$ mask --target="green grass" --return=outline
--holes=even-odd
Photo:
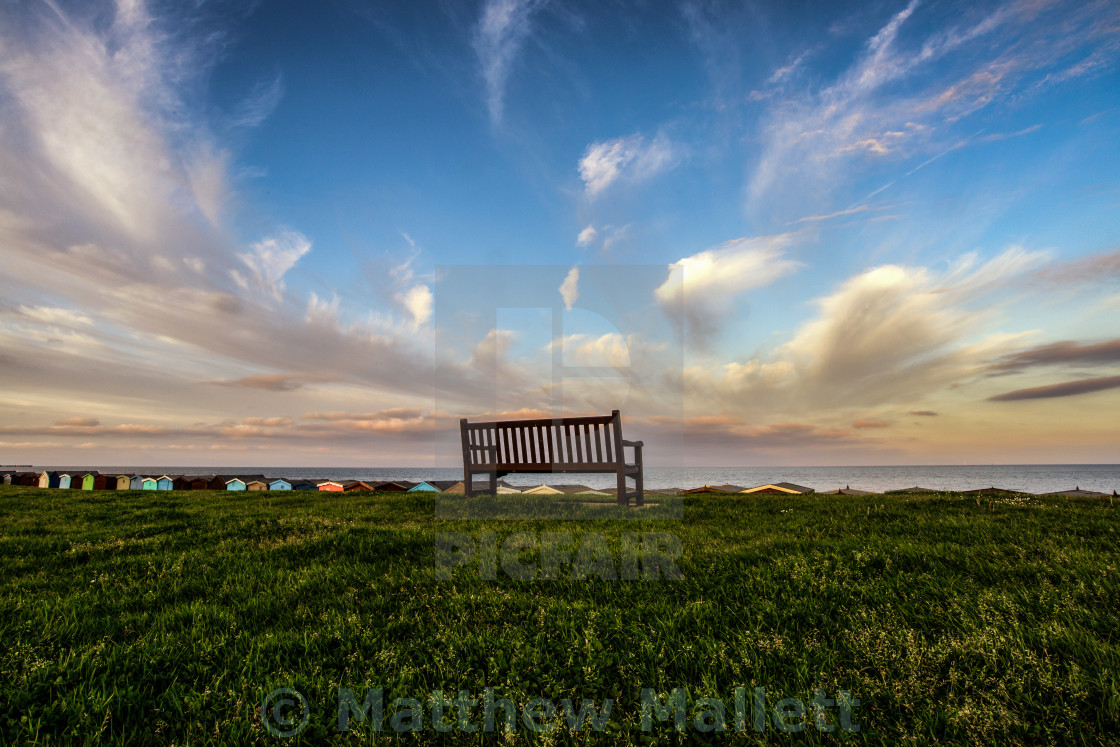
[[[682,521],[666,520],[667,505],[644,509],[639,521],[610,521],[626,509],[517,497],[483,498],[471,507],[541,507],[532,521],[437,520],[433,498],[399,494],[82,492],[3,487],[0,498],[0,744],[590,743],[594,744],[755,743],[1120,744],[1120,510],[1107,499],[980,498],[950,494],[871,496],[699,496],[685,500]],[[507,536],[516,532],[603,532],[617,551],[624,532],[673,532],[682,539],[681,581],[538,580],[480,579],[477,567],[460,568],[450,582],[434,579],[435,534],[446,531]],[[608,733],[556,731],[534,736],[519,723],[516,736],[434,732],[427,720],[420,734],[373,733],[366,722],[336,733],[338,688],[384,688],[388,721],[392,699],[488,688],[522,706],[531,698],[615,699]],[[862,704],[852,712],[861,732],[822,734],[810,724],[803,733],[675,734],[667,723],[645,733],[638,727],[640,689],[687,689],[689,717],[696,699],[715,696],[730,705],[739,687],[766,687],[770,701],[848,689]],[[258,712],[262,696],[279,686],[297,688],[310,701],[311,723],[300,736],[286,742],[264,731]],[[567,521],[575,513],[600,520]]]

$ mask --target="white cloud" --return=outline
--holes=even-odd
[[[249,252],[237,254],[252,273],[258,289],[268,293],[278,301],[284,286],[282,278],[311,248],[311,242],[299,232],[288,229],[281,229],[276,235],[251,244]],[[234,276],[242,286],[247,285],[239,274]]]
[[[566,309],[571,310],[573,305],[578,298],[579,294],[578,290],[579,272],[579,267],[573,266],[558,289],[565,304]]]
[[[433,310],[433,296],[428,285],[421,283],[415,285],[405,293],[396,295],[395,299],[408,311],[412,318],[411,325],[414,330],[425,324],[430,320]]]
[[[651,141],[638,134],[590,144],[579,162],[579,171],[588,196],[594,198],[604,191],[607,187],[621,178],[634,182],[644,181],[674,167],[681,158],[681,149],[661,133]]]
[[[504,115],[506,86],[513,63],[532,29],[532,16],[544,4],[544,0],[487,0],[475,34],[474,47],[480,63],[485,84],[488,110],[493,124],[500,125]]]
[[[682,314],[692,342],[703,344],[718,328],[718,321],[726,315],[736,296],[745,291],[765,286],[800,267],[801,263],[785,258],[784,250],[792,241],[791,233],[776,236],[748,239],[738,239],[684,258],[669,266],[669,273],[665,282],[655,290],[655,298],[670,315]]]
[[[972,342],[992,319],[994,304],[980,302],[984,294],[1044,263],[1047,254],[1013,248],[978,266],[973,256],[964,257],[944,273],[935,273],[926,268],[886,265],[870,269],[845,281],[835,292],[816,301],[818,313],[767,359],[758,358],[711,367],[697,367],[686,372],[686,383],[696,397],[710,397],[741,413],[746,402],[765,402],[770,409],[785,413],[910,403],[983,372],[992,358],[1015,347],[1023,335],[992,334]]]
[[[627,368],[637,363],[639,358],[646,362],[667,349],[667,344],[649,344],[636,334],[623,335],[615,332],[596,335],[578,333],[564,336],[558,341],[554,341],[545,346],[544,351],[550,354],[558,344],[562,352],[564,365],[574,366]]]
[[[594,242],[598,234],[594,226],[589,225],[580,231],[577,237],[577,243],[581,246],[587,246]]]

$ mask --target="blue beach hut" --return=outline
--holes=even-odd
[[[246,483],[242,480],[238,478],[234,478],[226,482],[226,489],[230,491],[242,491],[246,490]]]
[[[425,481],[422,481],[407,491],[408,492],[442,492],[437,488]]]
[[[142,490],[158,490],[158,479],[150,477],[146,477],[142,479]]]
[[[58,487],[62,489],[70,489],[71,485],[71,476],[68,474],[60,474],[58,477]]]
[[[293,487],[291,483],[285,479],[281,478],[277,478],[268,482],[268,490],[292,490]]]
[[[158,490],[172,490],[173,486],[173,478],[165,475],[156,479]]]
[[[143,476],[135,475],[130,478],[129,485],[129,489],[135,490],[139,490],[143,489]]]

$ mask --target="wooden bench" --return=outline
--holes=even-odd
[[[513,473],[614,473],[617,478],[617,503],[629,507],[629,498],[634,497],[636,506],[644,505],[642,456],[643,441],[626,441],[622,438],[620,413],[615,409],[610,416],[483,422],[470,423],[465,419],[460,420],[464,470],[465,496],[473,497],[472,477],[477,474],[489,474],[489,494],[496,494],[498,478]],[[632,463],[625,462],[624,447],[634,448],[634,459]],[[627,477],[635,480],[635,490],[627,491]]]

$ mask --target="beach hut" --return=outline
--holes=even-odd
[[[878,494],[873,491],[869,491],[849,488],[851,486],[847,486],[844,488],[824,492],[823,495],[867,495]]]
[[[405,481],[382,481],[373,483],[371,489],[380,492],[406,492],[412,487],[413,483]]]
[[[19,485],[31,487],[37,487],[39,480],[39,473],[33,472],[27,472],[25,473],[21,473]]]
[[[1108,497],[1107,493],[1095,491],[1083,490],[1078,486],[1071,490],[1058,491],[1042,494],[1044,496],[1082,497]]]
[[[174,485],[174,478],[167,475],[162,475],[156,479],[158,490],[162,490],[169,491],[173,489]]]
[[[408,492],[441,492],[438,488],[426,481],[421,481],[407,491]]]
[[[281,478],[274,478],[268,482],[268,490],[292,490],[292,485],[288,480]]]
[[[802,486],[787,482],[780,482],[778,483],[761,485],[736,491],[745,494],[806,494],[815,492],[813,488]]]
[[[911,488],[890,490],[885,493],[891,494],[914,493],[934,493],[939,491],[933,489],[916,486]]]
[[[228,476],[220,475],[213,475],[207,483],[207,488],[211,490],[226,490],[227,488],[226,481],[227,483]]]
[[[60,473],[56,471],[49,472],[48,488],[59,488],[59,483]]]
[[[363,481],[354,481],[344,484],[343,488],[344,492],[365,491],[370,491],[374,490],[373,486]]]
[[[144,477],[140,475],[134,475],[130,477],[129,489],[136,490],[140,490],[144,489],[143,480],[144,482]]]
[[[261,491],[268,490],[268,483],[263,480],[253,479],[246,482],[246,490],[253,491]]]
[[[430,480],[426,483],[435,488],[442,493],[453,493],[457,492],[461,493],[465,492],[463,489],[463,482],[460,480]]]
[[[545,484],[541,484],[521,491],[523,494],[544,495],[559,495],[563,494],[562,491]]]
[[[158,479],[153,477],[143,477],[142,480],[142,490],[158,490]]]
[[[185,490],[191,490],[191,478],[187,476],[176,476],[172,482],[172,489],[176,491]]]
[[[229,491],[242,491],[246,490],[246,482],[239,478],[233,478],[225,482],[225,489]]]
[[[115,479],[108,475],[98,473],[94,478],[93,483],[93,489],[97,490],[116,489],[116,483]]]
[[[50,487],[50,473],[46,471],[39,474],[37,486],[41,488],[46,488]]]
[[[715,485],[706,485],[696,488],[689,489],[682,492],[689,494],[703,494],[708,493],[712,494],[721,493],[740,493],[746,489],[741,486],[734,485],[727,483]]]
[[[605,496],[609,494],[603,491],[594,489],[584,485],[576,484],[560,484],[552,487],[567,495],[588,495]]]
[[[306,480],[295,480],[291,482],[291,490],[318,490],[318,485],[314,481]]]
[[[344,489],[344,485],[338,482],[329,480],[318,483],[318,491],[333,492],[342,492]]]
[[[120,490],[125,490],[130,489],[131,478],[127,475],[119,475],[115,477],[115,489]]]
[[[994,487],[976,489],[963,491],[964,494],[970,494],[974,495],[983,494],[989,494],[1010,495],[1019,494],[1023,491],[1011,490],[998,488]]]
[[[71,475],[65,473],[61,473],[58,477],[58,487],[61,489],[68,489],[71,487],[71,483],[72,479]]]
[[[96,473],[87,473],[82,476],[81,489],[84,490],[93,490]]]
[[[0,473],[0,482],[5,485],[12,485],[12,473],[8,472]]]

